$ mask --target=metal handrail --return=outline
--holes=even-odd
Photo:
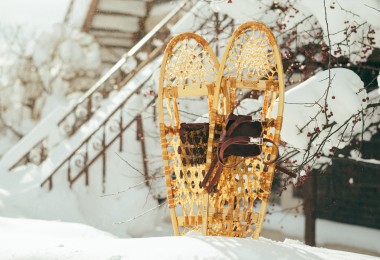
[[[67,9],[64,19],[64,23],[68,23],[68,22],[70,18],[71,13],[73,9],[74,4],[74,0],[69,0],[68,8]]]
[[[150,79],[150,77],[142,83],[132,92],[126,97],[122,103],[118,105],[102,124],[101,124],[76,147],[69,155],[65,156],[61,163],[54,167],[50,175],[44,179],[40,186],[43,187],[47,182],[49,185],[49,190],[53,189],[52,188],[52,179],[55,174],[63,167],[65,163],[70,162],[71,158],[73,158],[77,153],[82,148],[89,143],[92,138],[97,134],[100,129],[104,128],[111,118],[119,111],[123,109],[123,108],[131,97],[139,92],[145,85]],[[107,144],[105,144],[105,136],[103,136],[103,149],[94,156],[89,163],[85,165],[83,169],[81,169],[75,178],[70,181],[70,185],[78,179],[81,174],[86,171],[86,170],[95,160],[99,158],[99,156],[118,138],[122,138],[120,137],[135,121],[136,123],[137,117],[141,114],[137,114],[130,122],[130,123],[125,126],[120,128],[120,132]],[[148,104],[144,109],[145,110],[151,106],[156,101],[156,95]],[[69,170],[68,174],[70,174],[70,164],[69,166]],[[105,171],[102,175],[105,176]],[[88,152],[86,149],[86,153]],[[105,131],[105,129],[102,130]]]
[[[133,47],[106,73],[81,97],[73,107],[67,114],[59,123],[60,124],[79,106],[87,100],[109,79],[117,72],[118,72],[128,59],[129,58],[134,56],[137,52],[141,50],[143,46],[147,44],[153,37],[157,33],[173,19],[173,17],[183,9],[187,2],[182,2],[178,7],[174,9],[158,24],[145,36]]]

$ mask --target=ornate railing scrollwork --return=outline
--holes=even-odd
[[[38,143],[33,147],[29,150],[29,152],[22,157],[18,162],[11,166],[9,170],[12,170],[19,166],[24,165],[31,163],[35,165],[39,165],[46,159],[47,155],[46,139],[44,139]]]
[[[144,98],[149,101],[147,103],[137,114],[132,116],[126,113],[128,102],[133,96],[141,95],[141,89],[144,87],[150,87],[149,84],[151,78],[149,77],[131,93],[127,96],[121,104],[114,109],[104,122],[103,122],[85,139],[58,165],[55,168],[49,176],[42,182],[41,187],[47,186],[50,191],[53,187],[53,176],[58,172],[64,168],[67,172],[67,177],[70,187],[83,175],[85,180],[85,185],[89,185],[89,168],[94,162],[100,158],[103,161],[102,172],[103,183],[104,185],[106,176],[106,151],[116,140],[120,141],[119,151],[123,149],[122,145],[123,135],[131,126],[135,126],[132,130],[138,129],[138,140],[140,140],[143,158],[146,158],[145,143],[144,143],[141,113],[150,107],[155,103],[156,96],[148,96]],[[148,178],[148,169],[146,160],[143,159],[144,169],[144,173]],[[103,191],[105,191],[105,186],[103,186]]]

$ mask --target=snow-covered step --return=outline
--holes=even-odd
[[[91,29],[115,30],[120,32],[133,33],[140,31],[142,29],[140,23],[141,19],[137,17],[124,15],[108,14],[98,14],[94,16],[91,26],[91,28],[89,31],[91,34]]]
[[[91,33],[98,39],[103,37],[106,38],[106,37],[113,38],[117,38],[124,39],[133,40],[136,34],[134,33],[129,33],[121,32],[117,30],[107,30],[107,31],[99,29],[100,30],[94,29],[92,29]]]
[[[100,0],[98,6],[97,5],[98,12],[105,13],[111,13],[129,15],[139,17],[144,17],[148,15],[148,12],[150,1],[122,0]]]
[[[97,40],[101,45],[106,46],[117,48],[123,48],[124,46],[124,50],[128,48],[134,44],[134,38],[129,36],[124,36],[116,37],[110,33],[107,37],[106,35],[100,36],[96,36]]]

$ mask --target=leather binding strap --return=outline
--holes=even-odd
[[[222,172],[223,168],[230,168],[234,167],[243,161],[244,159],[232,164],[226,164],[225,160],[228,156],[255,157],[260,155],[262,151],[262,147],[263,143],[271,143],[276,150],[275,156],[268,161],[262,160],[262,163],[269,165],[275,163],[279,157],[279,150],[277,145],[271,140],[267,138],[262,138],[263,126],[267,126],[268,122],[262,122],[259,120],[253,120],[251,116],[239,116],[232,114],[230,114],[227,119],[226,129],[224,134],[218,144],[216,153],[208,170],[201,184],[202,187],[206,189],[208,193],[211,193],[213,188],[219,179]],[[275,169],[295,178],[297,175],[291,171],[277,164],[276,163]],[[215,169],[217,166],[213,179],[211,177]]]

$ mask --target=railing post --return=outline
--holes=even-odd
[[[72,187],[71,174],[71,158],[69,158],[68,163],[68,167],[67,176],[70,187],[70,188]]]
[[[90,5],[89,10],[88,12],[81,31],[88,32],[91,26],[93,19],[94,16],[96,12],[99,1],[100,0],[92,0],[91,4]]]
[[[85,185],[88,186],[89,184],[89,166],[87,165],[88,157],[88,148],[89,142],[87,142],[86,145],[84,160],[85,174]]]
[[[90,95],[89,99],[88,97],[87,109],[86,122],[91,118],[92,114],[92,99],[93,95]]]
[[[49,191],[51,191],[53,187],[53,185],[52,176],[47,180],[49,180],[48,183],[49,183],[48,186]]]
[[[68,8],[65,15],[64,22],[66,24],[68,23],[71,15],[72,9],[73,11],[74,0],[70,0],[69,3]]]
[[[124,110],[120,109],[120,113],[119,126],[120,132],[122,132],[123,124],[123,111]],[[119,151],[119,152],[123,151],[123,134],[120,135]]]
[[[140,114],[136,117],[137,129],[137,140],[139,140],[141,145],[142,157],[143,161],[144,175],[146,182],[145,181],[146,186],[150,187],[148,180],[149,179],[148,168],[146,151],[145,144],[143,127],[141,114]]]
[[[103,128],[102,145],[102,190],[104,194],[106,190],[106,188],[105,190],[106,174],[106,140],[106,128],[104,124]],[[121,129],[120,130],[121,132]]]

